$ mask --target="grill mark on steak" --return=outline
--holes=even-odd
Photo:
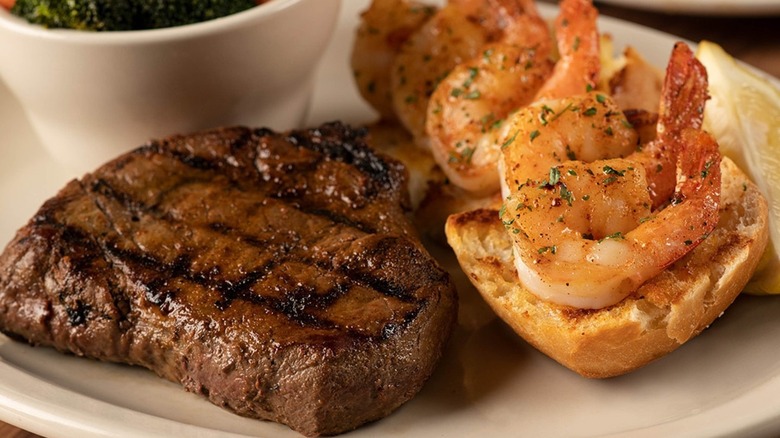
[[[229,153],[223,154],[213,154],[210,158],[200,155],[195,154],[192,149],[187,148],[181,149],[177,149],[169,147],[169,142],[173,139],[153,140],[129,154],[134,154],[145,155],[159,155],[173,158],[193,169],[209,171],[223,170],[227,167],[236,167],[242,163],[234,156],[238,155],[251,154],[252,139],[257,135],[250,130],[246,129],[242,129],[236,138],[231,138],[228,147]],[[257,133],[263,135],[279,135],[272,131],[260,129]]]
[[[376,278],[364,272],[357,272],[346,268],[340,271],[353,280],[364,284],[387,296],[391,296],[408,303],[414,303],[416,300],[408,294],[406,290],[391,280]],[[89,187],[92,191],[120,202],[125,209],[134,213],[134,217],[151,210],[144,207],[143,203],[136,200],[130,195],[114,188],[103,179],[98,179]],[[236,298],[242,298],[240,286],[226,287],[197,280],[198,274],[186,275],[180,269],[176,269],[176,264],[155,270],[160,275],[171,271],[175,275],[220,291],[224,297],[217,304],[218,309],[223,310]],[[373,228],[364,224],[356,223],[347,218],[325,209],[308,209],[297,202],[286,202],[287,205],[305,214],[323,217],[335,223],[357,229],[369,235],[377,231]],[[208,223],[205,227],[222,234],[238,231],[222,223]],[[269,246],[267,241],[258,241],[247,234],[237,233],[242,241],[260,248]],[[150,302],[161,305],[170,301],[171,293],[160,295],[149,295]],[[295,319],[295,315],[284,311],[283,309],[293,309],[297,307],[282,303],[278,305],[267,305],[272,309],[282,312],[291,319]],[[393,244],[386,240],[374,249],[375,254],[387,251]],[[255,283],[247,277],[237,280],[236,284],[250,286]],[[206,165],[200,160],[202,167],[197,168],[218,169],[222,166],[213,163]],[[259,279],[267,274],[273,264],[270,264],[265,271],[252,273]],[[174,220],[163,213],[159,215],[159,219]],[[382,177],[386,176],[387,170],[382,168],[381,173]],[[314,321],[314,325],[323,326],[322,321]],[[113,223],[109,215],[101,208],[109,221]],[[174,154],[176,158],[181,160],[184,155]],[[140,260],[125,253],[124,257]],[[253,300],[257,304],[266,304],[262,301]],[[116,256],[116,249],[108,248]],[[186,160],[184,164],[191,165],[191,160]],[[148,262],[157,265],[164,265],[158,262]],[[168,191],[173,191],[181,186],[176,186]],[[100,202],[96,200],[96,204],[100,209]],[[152,256],[145,260],[155,260]],[[439,281],[442,279],[432,279],[432,281]],[[282,253],[288,252],[283,248]],[[368,164],[374,168],[379,167]]]
[[[152,272],[153,281],[142,281],[147,301],[158,306],[163,314],[168,313],[175,298],[175,291],[165,289],[165,285],[175,278],[183,279],[220,292],[222,298],[214,303],[219,310],[224,310],[236,299],[246,300],[283,314],[290,319],[317,327],[333,327],[332,323],[305,314],[304,310],[312,303],[319,303],[313,307],[323,308],[344,293],[325,293],[333,296],[327,300],[312,298],[312,294],[286,293],[287,300],[273,300],[246,292],[260,279],[267,276],[276,263],[271,263],[238,279],[228,280],[209,279],[207,274],[188,271],[189,259],[181,255],[172,263],[164,263],[152,254],[141,251],[122,250],[115,243],[107,242],[103,246],[104,253],[112,255],[115,259],[108,261],[115,266],[119,263],[130,263]],[[96,178],[87,186],[81,184],[82,189],[91,196],[95,204],[118,235],[130,240],[135,248],[140,248],[131,235],[117,228],[114,219],[103,205],[97,194],[120,203],[123,211],[131,212],[133,222],[137,222],[141,216],[153,216],[158,220],[177,222],[157,206],[150,208],[130,194],[117,189],[103,178]],[[347,147],[346,152],[338,150],[332,143],[305,141],[302,135],[290,135],[292,143],[323,153],[332,152],[328,156],[351,164],[364,163],[358,167],[372,173],[375,178],[385,183],[388,177],[389,167],[375,155],[364,151],[355,152],[354,146]],[[422,305],[404,287],[391,280],[374,276],[368,271],[348,267],[337,270],[353,281],[362,284],[384,295],[408,303]],[[197,159],[193,155],[161,149],[160,143],[152,143],[153,147],[144,148],[135,153],[148,153],[151,149],[154,153],[172,157],[184,165],[201,170],[217,170],[224,167],[213,160]],[[370,234],[376,230],[325,209],[306,209],[299,202],[289,201],[285,204],[305,214],[322,217],[332,222]],[[238,230],[221,223],[216,224],[208,223],[206,227],[222,235]],[[268,247],[270,242],[244,237],[242,242],[259,247]],[[185,180],[161,192],[160,197],[183,187],[190,181]],[[406,324],[388,323],[395,328],[382,330],[382,338]],[[384,253],[392,244],[381,244],[374,248],[374,253]],[[74,228],[67,228],[63,240],[76,240],[67,234],[76,235]],[[412,320],[416,311],[403,314],[403,321]],[[289,250],[282,246],[276,257],[284,257]],[[319,268],[335,268],[318,263]],[[358,158],[348,159],[354,151]],[[232,142],[231,149],[241,148]],[[79,238],[84,237],[84,233],[79,233]],[[98,253],[94,249],[88,253]]]
[[[350,227],[356,228],[365,233],[370,234],[377,232],[376,227],[367,223],[354,221],[344,215],[322,208],[309,208],[299,202],[298,195],[286,193],[271,193],[273,198],[287,203],[287,205],[304,213],[316,216],[320,216],[330,221]],[[84,188],[88,192],[93,192],[114,200],[122,204],[123,208],[134,213],[131,219],[138,222],[138,216],[147,213],[153,213],[156,208],[146,206],[130,194],[117,189],[104,179],[98,178],[91,185],[90,189]],[[161,196],[180,188],[181,184],[160,193]],[[212,169],[220,169],[220,164],[213,163],[205,167]],[[100,203],[96,200],[96,206],[104,211]],[[158,213],[159,217],[163,218],[164,213]],[[183,164],[189,165],[188,161],[182,161]],[[234,189],[241,190],[237,186],[233,186]],[[182,158],[177,154],[175,158]],[[182,185],[188,182],[183,180]]]
[[[216,308],[223,312],[235,300],[244,300],[281,314],[290,319],[300,323],[318,328],[342,329],[354,336],[365,336],[346,327],[339,327],[327,319],[317,318],[306,310],[313,309],[323,310],[347,292],[349,288],[340,283],[319,295],[302,286],[293,286],[284,291],[284,300],[249,293],[250,288],[260,280],[268,276],[273,268],[286,262],[284,256],[278,260],[267,263],[260,268],[252,271],[237,279],[228,280],[219,278],[211,272],[195,272],[190,269],[191,261],[188,255],[180,255],[171,263],[164,263],[152,254],[120,248],[117,244],[109,241],[104,244],[103,251],[111,256],[110,260],[113,265],[130,264],[137,267],[132,271],[145,270],[152,271],[148,276],[153,277],[151,281],[140,280],[145,289],[145,297],[149,303],[158,306],[163,314],[168,314],[176,297],[176,292],[165,288],[167,284],[172,283],[174,279],[182,279],[221,293],[221,298],[213,303]],[[398,330],[414,319],[414,315],[418,312],[417,306],[424,305],[423,300],[418,300],[405,288],[385,279],[375,277],[368,273],[349,268],[345,269],[321,263],[317,267],[340,271],[352,282],[363,284],[386,296],[408,303],[415,304],[415,309],[402,315],[403,323],[388,323],[393,328],[383,328],[380,339]],[[222,233],[228,231],[224,225],[207,226]],[[304,257],[303,262],[314,264],[313,260]],[[379,251],[386,250],[389,245],[380,245]],[[257,242],[246,242],[261,247]]]
[[[213,160],[178,151],[168,151],[168,154],[174,157],[187,166],[200,170],[217,170],[221,169],[223,165],[222,161]]]
[[[455,295],[448,276],[423,249],[405,215],[409,208],[405,170],[396,162],[383,159],[364,145],[361,133],[336,123],[316,129],[282,134],[262,129],[229,128],[188,136],[175,136],[148,144],[67,185],[57,196],[47,201],[0,256],[0,329],[11,336],[84,356],[144,366],[240,414],[283,422],[308,435],[339,433],[388,414],[420,389],[439,357],[455,319]]]
[[[65,247],[56,247],[52,249],[51,258],[61,259],[66,256],[71,270],[69,275],[82,281],[92,275],[96,275],[96,261],[101,261],[111,265],[110,260],[105,256],[99,243],[93,236],[79,228],[58,222],[47,210],[43,207],[31,221],[37,225],[36,232],[25,236],[18,241],[22,243],[37,239],[41,239],[48,242],[55,241],[64,243]],[[69,295],[79,296],[80,291],[68,294],[62,284],[57,284],[57,292],[58,303],[63,306],[71,326],[78,326],[86,324],[90,316],[97,318],[111,319],[80,299],[69,300]],[[112,277],[106,277],[108,291],[113,303],[113,308],[117,311],[116,320],[118,329],[123,333],[130,328],[129,322],[130,304],[126,296],[120,293],[120,289]],[[46,317],[42,322],[48,330],[53,316],[52,303],[47,301],[44,313]]]
[[[296,202],[291,202],[287,204],[303,213],[314,216],[318,216],[326,219],[340,225],[344,225],[350,228],[354,228],[366,234],[372,234],[376,232],[376,229],[373,225],[354,221],[347,217],[328,210],[319,208],[315,209],[308,208]]]
[[[148,209],[142,203],[132,198],[132,196],[115,189],[109,182],[102,178],[97,178],[91,183],[89,188],[82,186],[83,190],[89,194],[97,194],[116,200],[121,203],[126,210],[136,215],[144,212]],[[97,198],[92,196],[93,201],[98,208],[105,213],[104,209]],[[110,215],[105,216],[110,219]]]
[[[356,130],[342,130],[338,133],[343,134],[334,138],[328,135],[320,136],[312,136],[305,133],[291,133],[287,139],[290,143],[301,146],[322,154],[329,159],[336,160],[355,166],[385,187],[390,188],[396,184],[391,175],[391,171],[386,161],[381,159],[370,150],[356,145],[360,143],[367,132],[366,127]],[[324,131],[320,130],[320,135]]]
[[[325,309],[348,291],[349,287],[339,283],[322,294],[316,294],[312,289],[301,286],[294,286],[284,291],[284,300],[250,293],[249,289],[260,280],[268,276],[273,268],[285,262],[285,258],[270,262],[236,280],[220,279],[208,272],[195,272],[190,269],[190,258],[186,255],[180,255],[171,263],[163,263],[152,254],[120,248],[115,243],[107,242],[103,248],[105,253],[111,256],[110,260],[112,264],[130,264],[142,269],[152,271],[152,280],[148,282],[140,280],[145,289],[145,297],[149,303],[159,307],[163,314],[169,313],[176,296],[175,291],[165,289],[166,285],[176,279],[182,279],[219,292],[222,297],[213,304],[218,310],[223,311],[235,300],[244,300],[281,314],[290,319],[305,325],[321,328],[343,329],[353,336],[365,336],[346,327],[339,327],[330,321],[315,317],[307,309]],[[340,268],[323,264],[316,264],[322,268],[337,269],[353,282],[363,284],[386,296],[408,303],[415,304],[415,308],[402,315],[403,323],[389,322],[378,339],[383,339],[404,327],[413,320],[424,300],[416,299],[406,288],[385,279],[373,276],[369,273],[347,268]],[[315,263],[307,258],[306,263]],[[441,281],[440,277],[431,281]],[[217,227],[221,231],[225,230],[221,227]]]

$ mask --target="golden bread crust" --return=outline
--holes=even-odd
[[[697,335],[719,317],[740,293],[754,271],[768,241],[767,203],[756,187],[734,163],[724,158],[721,165],[722,187],[719,225],[697,248],[619,303],[603,309],[578,309],[544,301],[526,290],[519,284],[514,266],[511,240],[494,209],[480,209],[450,216],[446,224],[446,235],[465,273],[493,310],[527,342],[565,366],[586,377],[605,378],[630,372],[670,352]]]

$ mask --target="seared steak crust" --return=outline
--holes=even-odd
[[[0,257],[0,329],[14,338],[101,360],[143,366],[239,414],[283,423],[306,435],[340,433],[386,415],[415,394],[430,375],[454,323],[456,302],[452,281],[419,244],[405,215],[409,205],[404,167],[367,149],[361,133],[335,122],[316,129],[278,134],[265,129],[229,128],[156,141],[120,157],[78,180],[71,181],[21,229]]]

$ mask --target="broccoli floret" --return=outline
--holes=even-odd
[[[107,31],[116,30],[141,30],[176,26],[205,21],[249,9],[257,4],[256,0],[17,0],[12,10],[13,13],[33,23],[52,28],[67,28],[83,30]]]
[[[182,25],[205,21],[233,14],[256,6],[256,0],[141,0],[144,17],[148,28],[162,28]]]
[[[134,19],[136,8],[133,1],[111,0],[17,0],[11,12],[26,19],[30,22],[52,28],[68,28],[82,30],[131,30],[134,26]]]

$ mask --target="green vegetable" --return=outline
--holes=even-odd
[[[30,22],[52,28],[68,28],[80,30],[127,30],[132,29],[134,16],[134,9],[130,2],[107,0],[17,0],[12,9],[12,13],[26,19]]]
[[[159,28],[176,26],[201,22],[233,14],[251,8],[257,4],[255,0],[137,0],[144,5],[144,11],[148,18],[149,28]]]
[[[256,0],[17,0],[12,10],[14,14],[28,20],[29,22],[51,28],[67,28],[81,30],[106,31],[137,30],[171,27],[205,21],[239,12],[251,8],[257,4]]]

